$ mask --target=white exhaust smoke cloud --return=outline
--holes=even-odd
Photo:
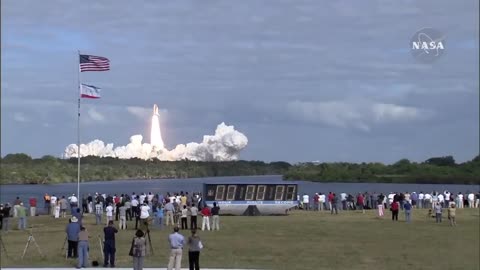
[[[80,145],[80,156],[116,157],[122,159],[139,158],[144,160],[157,158],[159,160],[172,161],[185,159],[197,161],[223,161],[238,160],[240,151],[247,146],[248,140],[246,136],[240,132],[222,122],[217,127],[214,135],[205,135],[201,143],[197,143],[193,142],[185,144],[180,144],[171,150],[165,149],[161,135],[159,124],[159,117],[158,108],[155,104],[152,120],[151,139],[151,143],[142,143],[143,135],[135,135],[130,137],[130,143],[125,146],[114,147],[113,143],[105,144],[103,141],[95,140],[89,143]],[[71,144],[66,147],[64,155],[65,158],[74,158],[78,157],[78,148],[76,144]]]

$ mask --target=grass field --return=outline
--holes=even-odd
[[[388,215],[383,219],[376,218],[373,211],[362,212],[342,212],[337,216],[333,216],[326,212],[315,212],[293,211],[289,216],[245,217],[221,216],[221,231],[199,231],[200,236],[205,247],[201,252],[200,263],[201,267],[220,268],[304,269],[409,269],[451,269],[474,270],[479,269],[480,224],[479,209],[458,209],[457,214],[458,227],[450,227],[447,219],[441,224],[435,224],[434,219],[426,217],[426,211],[420,210],[414,211],[412,224],[406,224],[401,211],[399,222],[392,222]],[[20,259],[28,237],[28,232],[13,230],[6,234],[2,232],[2,239],[6,246],[9,258],[2,249],[1,267],[28,266],[46,267],[75,266],[75,260],[67,260],[61,251],[65,236],[66,219],[56,220],[50,217],[35,217],[28,220],[29,225],[34,224],[33,234],[45,257],[40,257],[34,245],[30,246],[24,260]],[[152,229],[151,234],[154,253],[146,258],[146,267],[166,267],[169,253],[167,237],[173,228],[169,227],[163,230]],[[129,223],[129,230],[117,233],[117,266],[131,267],[131,257],[127,256],[134,231]],[[102,233],[103,226],[95,226],[93,216],[87,216],[84,222],[91,236],[90,245],[90,260],[101,260],[98,235]],[[187,251],[183,252],[182,267],[188,267]],[[189,231],[182,231],[185,236],[189,236]],[[12,219],[10,224],[16,226],[16,222]]]

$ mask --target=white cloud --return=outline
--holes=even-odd
[[[393,104],[387,104],[379,103],[372,105],[372,111],[374,115],[376,121],[381,122],[399,121],[410,120],[414,120],[420,118],[420,110],[416,108],[412,107],[401,106]]]
[[[382,103],[378,103],[367,100],[346,100],[319,102],[299,101],[298,100],[287,103],[287,112],[293,117],[299,120],[316,123],[321,123],[333,126],[345,128],[353,127],[365,131],[369,131],[372,125],[377,124],[395,122],[404,122],[420,120],[428,118],[432,116],[433,112],[413,107]]]
[[[29,120],[23,113],[17,112],[18,113],[14,113],[13,118],[15,121],[20,122],[28,122]]]
[[[104,115],[99,112],[93,108],[90,108],[87,112],[89,117],[94,121],[99,122],[103,122],[105,119]]]

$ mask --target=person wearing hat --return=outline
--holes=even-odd
[[[68,250],[67,257],[69,258],[73,258],[77,257],[78,243],[78,239],[80,230],[80,226],[78,222],[78,219],[74,216],[70,219],[70,223],[67,225],[66,229],[68,244]]]

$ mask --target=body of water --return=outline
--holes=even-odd
[[[274,183],[282,181],[282,177],[278,175],[272,176],[250,176],[228,177],[195,178],[187,179],[167,179],[145,180],[124,180],[81,183],[81,194],[95,193],[118,194],[136,192],[138,194],[142,192],[162,193],[171,192],[201,192],[204,183]],[[427,184],[399,184],[377,183],[323,183],[300,181],[295,181],[299,186],[299,194],[305,193],[312,195],[316,192],[328,193],[330,191],[338,194],[342,192],[355,194],[359,192],[381,192],[385,193],[396,192],[422,192],[442,191],[447,190],[454,193],[471,191],[476,192],[480,190],[480,185],[449,185]],[[12,203],[17,196],[21,198],[24,203],[28,203],[28,198],[32,197],[36,197],[41,206],[43,206],[43,196],[45,193],[68,197],[77,191],[77,183],[66,183],[64,184],[40,185],[0,185],[0,202],[4,203],[8,202]]]

